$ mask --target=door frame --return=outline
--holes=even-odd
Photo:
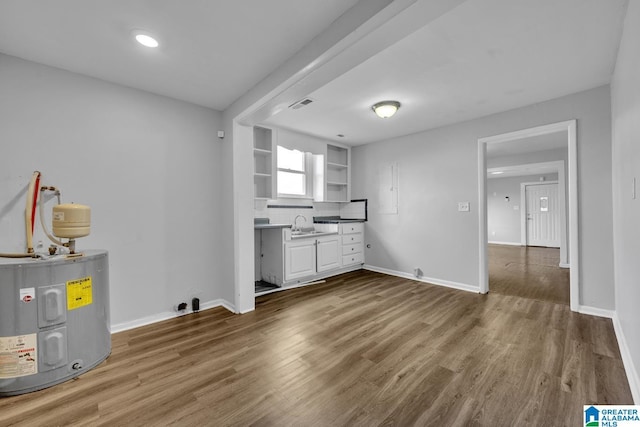
[[[568,158],[567,162],[568,178],[568,193],[569,253],[569,265],[571,269],[570,280],[570,309],[578,312],[580,304],[580,267],[578,224],[578,181],[577,140],[577,122],[575,119],[496,135],[478,139],[478,174],[479,236],[479,291],[486,294],[489,290],[488,263],[487,199],[486,190],[487,185],[486,166],[486,152],[487,144],[508,142],[530,137],[560,132],[567,132]]]
[[[521,246],[528,246],[528,235],[527,210],[526,187],[531,186],[554,184],[558,186],[557,193],[558,215],[558,219],[560,226],[559,235],[560,241],[560,245],[562,248],[562,235],[564,232],[563,221],[564,223],[563,213],[560,208],[561,204],[564,200],[560,195],[560,188],[559,181],[552,181],[524,182],[520,183],[520,197],[522,209],[521,210]],[[562,267],[563,262],[561,254],[560,265],[558,266]]]

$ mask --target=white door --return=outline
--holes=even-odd
[[[339,236],[317,239],[317,271],[320,272],[333,269],[340,267],[341,255],[340,250],[341,248]]]
[[[538,184],[526,185],[525,189],[527,229],[527,239],[526,244],[530,246],[560,247],[560,230],[558,200],[558,183],[553,184]]]
[[[316,239],[303,239],[298,242],[285,243],[285,280],[287,281],[293,279],[309,276],[316,273]]]

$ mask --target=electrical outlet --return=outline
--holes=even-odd
[[[470,210],[470,203],[467,201],[463,202],[458,202],[458,211],[461,212],[469,212]]]

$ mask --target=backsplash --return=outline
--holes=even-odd
[[[275,205],[282,206],[284,203],[272,201],[256,200],[254,203],[254,218],[269,218],[271,224],[292,224],[297,215],[302,215],[306,220],[306,222],[301,219],[298,220],[298,225],[304,227],[309,227],[313,225],[313,216],[340,216],[340,203],[329,203],[327,202],[317,203],[307,200],[300,203],[291,204],[291,207],[284,208],[280,207],[274,208],[269,208],[268,205]],[[294,206],[299,204],[300,207]],[[312,208],[307,207],[312,205]]]

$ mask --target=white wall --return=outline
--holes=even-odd
[[[559,149],[546,150],[528,153],[525,153],[495,157],[487,157],[486,163],[488,168],[502,167],[520,165],[524,164],[539,163],[562,160],[565,162],[565,170],[567,165],[568,153],[568,148],[557,148]],[[564,138],[566,139],[567,132],[563,132]]]
[[[521,200],[521,183],[536,182],[542,178],[546,181],[556,181],[558,178],[558,174],[544,174],[542,175],[525,176],[501,178],[492,178],[487,180],[487,214],[488,236],[488,242],[517,244],[521,245],[521,209],[526,209]],[[509,197],[508,201],[504,198]]]
[[[477,182],[477,138],[573,119],[578,120],[578,154],[581,272],[581,305],[610,310],[614,308],[612,239],[611,235],[612,213],[610,199],[611,174],[610,95],[608,85],[534,105],[416,134],[357,147],[352,150],[352,165],[353,193],[370,199],[370,209],[366,236],[371,248],[366,250],[366,264],[410,274],[416,266],[421,268],[426,277],[478,287],[479,276]],[[377,175],[380,165],[396,161],[399,166],[399,215],[380,215],[375,207],[378,202]],[[471,201],[471,213],[457,212],[457,201]]]
[[[618,337],[623,347],[628,351],[625,365],[636,404],[640,404],[640,379],[638,375],[640,367],[640,278],[640,108],[640,82],[638,78],[640,74],[640,3],[629,2],[622,39],[612,83],[613,160],[613,190],[615,277],[616,313],[620,329]],[[636,179],[636,198],[632,199],[632,181]]]
[[[78,240],[78,247],[106,249],[110,254],[111,313],[112,325],[122,325],[144,318],[154,318],[171,312],[174,304],[194,296],[200,297],[202,303],[220,298],[225,284],[221,279],[224,266],[222,256],[229,248],[221,236],[221,199],[224,186],[221,179],[221,143],[215,135],[221,124],[220,112],[0,54],[0,140],[2,144],[0,163],[0,251],[24,251],[23,215],[26,186],[33,170],[43,172],[43,183],[60,187],[63,192],[63,201],[87,204],[92,207],[92,234]],[[39,231],[34,240],[46,240]]]

